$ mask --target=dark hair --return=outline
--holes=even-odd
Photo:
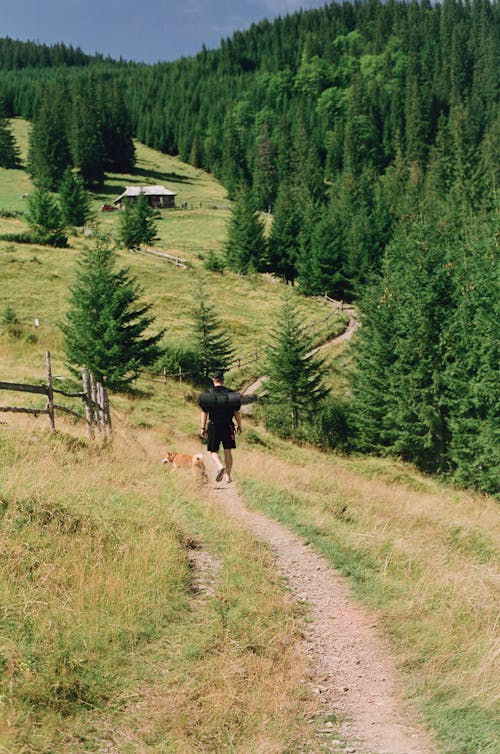
[[[213,374],[213,379],[222,382],[224,379],[224,374],[223,370],[219,369],[217,370],[215,370]]]

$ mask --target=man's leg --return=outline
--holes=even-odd
[[[212,451],[210,454],[215,464],[217,469],[216,476],[216,481],[220,481],[224,472],[224,467],[222,463],[218,452]]]
[[[230,482],[232,481],[231,477],[232,463],[233,465],[232,456],[232,450],[229,448],[224,448],[225,466],[227,481]]]
[[[216,481],[220,482],[224,473],[224,469],[219,454],[220,437],[217,431],[217,427],[209,423],[207,435],[207,449],[216,467]]]

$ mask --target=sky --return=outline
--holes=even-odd
[[[0,0],[0,37],[36,41],[50,45],[60,42],[80,48],[87,54],[101,53],[105,56],[149,63],[174,60],[180,57],[194,55],[201,50],[203,44],[210,49],[218,47],[222,38],[230,37],[237,30],[243,31],[254,23],[266,18],[270,20],[301,9],[306,10],[323,6],[326,0]]]

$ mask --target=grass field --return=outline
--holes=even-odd
[[[302,617],[275,572],[271,552],[225,517],[191,474],[167,474],[159,462],[169,445],[192,453],[200,449],[195,389],[171,380],[165,384],[140,381],[138,395],[112,395],[113,443],[88,444],[82,425],[58,416],[58,432],[51,437],[44,418],[0,413],[0,752],[15,754],[81,754],[92,751],[149,754],[227,753],[286,754],[321,751],[306,721],[316,708],[307,684],[309,671],[299,643]],[[395,461],[328,454],[277,439],[248,419],[236,453],[235,478],[248,506],[265,511],[299,532],[349,578],[359,599],[375,611],[390,640],[409,693],[436,731],[443,754],[498,754],[498,506],[493,500],[442,485]],[[119,263],[130,265],[168,338],[185,339],[190,331],[189,314],[200,279],[243,357],[267,339],[286,287],[262,276],[250,279],[207,272],[200,257],[207,248],[221,249],[229,210],[222,187],[212,179],[175,159],[138,146],[140,176],[109,176],[95,209],[137,180],[176,188],[189,209],[167,212],[160,224],[161,248],[180,251],[193,263],[189,270],[117,250]],[[17,337],[0,331],[0,381],[30,381],[44,377],[45,350],[52,350],[55,374],[67,375],[58,327],[85,238],[72,235],[68,250],[0,243],[1,308],[12,305],[21,320]],[[23,171],[0,171],[0,208],[22,212],[30,184]],[[328,379],[336,391],[344,391],[349,345],[327,353]],[[305,322],[317,321],[329,313],[325,302],[296,299]],[[203,554],[211,590],[197,592],[192,557]],[[257,364],[228,376],[237,386],[259,373]],[[100,224],[113,236],[118,216],[98,214]],[[23,220],[0,219],[0,232],[23,227]],[[15,121],[17,140],[26,140],[27,124]],[[0,405],[12,402],[13,393],[0,395]]]

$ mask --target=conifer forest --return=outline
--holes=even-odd
[[[87,55],[77,49],[0,39],[0,166],[17,166],[18,158],[7,124],[18,115],[33,123],[26,168],[37,186],[57,191],[68,166],[77,167],[86,187],[98,186],[107,170],[133,172],[135,156],[133,138],[212,173],[222,182],[234,203],[227,244],[227,266],[239,272],[269,272],[283,278],[307,296],[323,294],[357,304],[362,325],[354,343],[350,394],[344,408],[352,451],[396,455],[431,473],[438,473],[485,492],[498,493],[500,486],[498,325],[500,321],[498,191],[500,160],[499,74],[500,64],[499,4],[491,0],[400,1],[352,0],[261,22],[222,41],[219,48],[173,62],[148,65]],[[259,222],[263,212],[273,216],[265,234]]]

